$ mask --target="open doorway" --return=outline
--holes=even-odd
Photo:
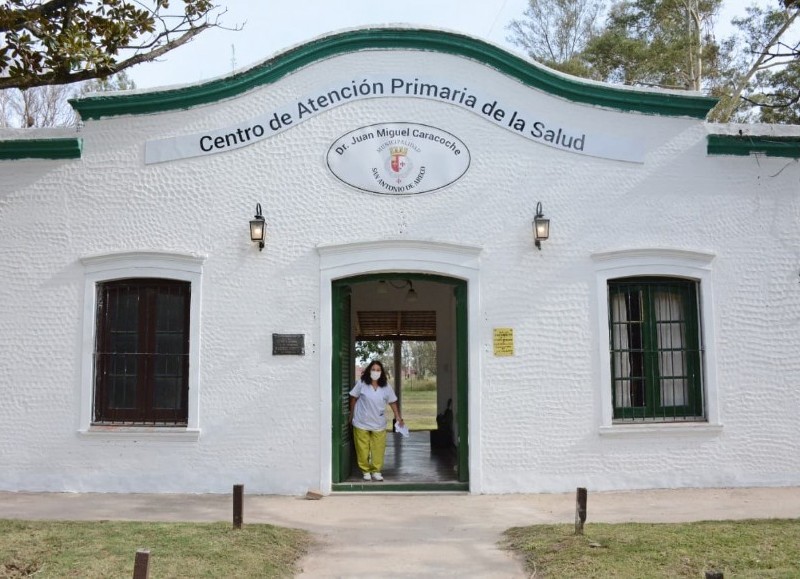
[[[360,379],[372,361],[380,361],[386,370],[390,383],[398,397],[405,423],[411,432],[427,432],[446,429],[443,423],[444,415],[440,414],[437,423],[437,361],[435,336],[431,339],[422,340],[418,339],[410,340],[401,336],[394,339],[372,339],[372,337],[357,334],[355,345],[355,380]],[[386,417],[386,426],[388,431],[394,430],[394,418],[387,406]],[[363,318],[363,314],[369,314],[373,312],[358,312],[358,318]]]
[[[466,317],[466,282],[455,278],[409,273],[386,273],[355,277],[333,282],[333,340],[334,344],[333,377],[333,489],[350,490],[361,488],[366,490],[463,489],[468,488]],[[407,439],[393,432],[393,413],[387,409],[387,447],[383,471],[386,481],[380,485],[364,484],[356,466],[347,416],[350,389],[373,358],[382,361],[397,395],[410,435]]]

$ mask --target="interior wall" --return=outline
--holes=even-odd
[[[457,400],[458,394],[456,382],[456,375],[457,359],[455,313],[456,301],[452,286],[446,286],[447,295],[442,296],[443,306],[437,313],[437,414],[444,412],[447,406],[448,399],[452,399],[454,444],[456,442],[455,438],[457,419]]]

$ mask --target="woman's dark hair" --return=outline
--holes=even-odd
[[[383,364],[377,359],[370,362],[366,367],[362,373],[361,377],[361,381],[367,384],[371,384],[372,381],[370,375],[371,370],[374,365],[378,365],[381,370],[381,375],[378,381],[378,385],[381,387],[385,387],[388,382],[386,377],[386,373]]]

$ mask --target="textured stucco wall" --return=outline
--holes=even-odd
[[[470,431],[470,444],[480,446],[479,489],[490,493],[695,486],[791,485],[800,483],[797,413],[800,403],[800,228],[799,163],[790,159],[706,156],[707,127],[700,121],[615,112],[567,102],[529,89],[480,64],[452,56],[410,51],[374,51],[333,57],[235,99],[184,111],[87,122],[77,135],[85,141],[81,160],[0,161],[0,490],[183,492],[228,492],[232,483],[244,483],[250,492],[298,494],[320,486],[320,337],[319,264],[318,245],[391,239],[428,240],[480,247],[480,349],[469,354],[479,371],[480,432]],[[80,436],[84,271],[80,257],[144,250],[203,255],[199,439],[182,441]],[[719,427],[600,435],[599,369],[593,252],[654,247],[713,253],[712,265],[715,345]],[[427,75],[481,88],[544,116],[559,117],[588,130],[644,139],[645,164],[604,160],[548,148],[514,135],[461,108],[431,100],[379,98],[341,105],[264,141],[233,152],[144,166],[144,141],[230,126],[324,88],[376,71]],[[334,140],[357,127],[388,121],[429,124],[456,135],[469,146],[473,164],[463,178],[440,191],[409,197],[376,196],[347,187],[327,170],[324,155]],[[271,333],[304,333],[306,356],[271,356]],[[259,201],[269,225],[265,251],[259,252],[248,240],[247,224]],[[551,220],[551,237],[539,252],[533,247],[530,224],[538,200]],[[514,327],[516,353],[512,358],[494,358],[491,348],[493,327]]]

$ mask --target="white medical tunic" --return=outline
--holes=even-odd
[[[354,410],[353,425],[363,430],[378,431],[386,429],[386,405],[398,401],[397,397],[389,383],[384,387],[373,388],[372,385],[359,381],[352,389],[349,394],[357,399]]]

